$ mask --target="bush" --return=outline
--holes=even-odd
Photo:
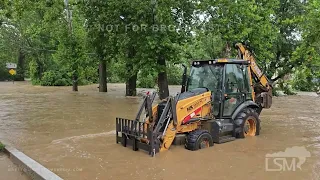
[[[126,81],[122,80],[124,79],[119,76],[119,75],[112,73],[113,74],[109,73],[107,74],[108,82],[109,83],[123,83]]]
[[[44,72],[40,82],[40,85],[45,86],[68,86],[72,85],[71,77],[70,77],[65,73],[59,71],[55,71],[51,70],[50,71]]]
[[[318,78],[314,75],[312,73],[310,69],[309,69],[306,68],[296,72],[293,81],[293,86],[296,90],[305,91],[316,91],[320,84],[317,80],[316,82],[315,79]]]
[[[49,70],[43,73],[41,79],[36,78],[32,78],[32,83],[33,85],[50,86],[70,86],[72,85],[72,81],[71,72],[67,73],[67,70],[66,70],[60,69],[62,70]],[[85,85],[98,82],[98,79],[97,72],[92,69],[87,68],[89,69],[80,71],[79,77],[78,80],[78,85]]]
[[[56,76],[55,72],[51,71],[46,72],[44,73],[42,79],[41,77],[41,82],[39,83],[43,86],[53,86],[54,83],[56,78],[55,76]]]
[[[180,85],[182,80],[183,69],[176,66],[169,66],[167,70],[168,80],[168,84],[171,85]]]
[[[0,142],[0,152],[4,151],[5,145]]]
[[[279,96],[279,95],[278,91],[281,90],[277,87],[273,87],[272,90],[272,95],[275,96]]]
[[[35,79],[31,79],[32,85],[41,85],[41,80],[37,78],[33,78]]]
[[[79,80],[78,84],[81,85],[85,85],[94,83],[98,83],[99,77],[98,69],[95,67],[91,67],[89,66],[79,70]]]
[[[284,93],[288,95],[296,95],[297,93],[296,94],[290,86],[284,86],[283,89]]]
[[[295,95],[297,94],[293,91],[292,87],[291,83],[292,85],[292,81],[288,81],[280,80],[279,83],[279,88],[284,91],[282,92],[287,95]]]
[[[156,79],[155,75],[150,74],[145,76],[141,73],[140,74],[139,72],[138,77],[137,87],[142,88],[154,88],[156,85]]]
[[[58,79],[52,84],[55,86],[67,86],[72,85],[71,79],[70,78],[66,79],[67,78],[60,78],[62,79]]]
[[[0,69],[0,81],[11,80],[12,80],[12,78],[10,74],[8,73],[7,69],[3,70],[4,69]]]
[[[5,64],[1,63],[0,64],[0,81],[11,80],[12,80],[12,77],[9,73],[7,68],[5,68]]]

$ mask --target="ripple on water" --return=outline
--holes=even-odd
[[[106,132],[101,133],[91,134],[89,134],[77,136],[68,137],[60,139],[54,140],[50,143],[56,144],[66,141],[73,141],[73,142],[83,139],[89,138],[93,138],[97,137],[106,136],[115,135],[116,133],[116,131],[114,130]]]

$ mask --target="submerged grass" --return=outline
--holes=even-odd
[[[0,152],[4,151],[5,145],[0,142]]]

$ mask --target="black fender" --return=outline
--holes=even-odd
[[[250,100],[251,101],[246,101],[239,105],[233,113],[231,117],[232,117],[232,120],[236,120],[235,119],[240,112],[244,109],[248,107],[259,110],[260,108],[260,106],[254,102]],[[235,122],[237,121],[233,122],[238,126],[239,126],[243,123],[241,122]]]

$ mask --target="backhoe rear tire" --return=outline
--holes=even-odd
[[[259,116],[257,112],[254,109],[250,108],[246,108],[240,112],[237,116],[235,120],[235,121],[236,126],[238,123],[238,128],[235,128],[239,131],[236,133],[236,137],[239,138],[245,138],[251,136],[258,136],[260,133],[260,129],[261,129]]]
[[[214,145],[213,140],[211,134],[206,130],[198,129],[189,133],[186,138],[185,147],[187,149],[193,151],[210,147]]]

